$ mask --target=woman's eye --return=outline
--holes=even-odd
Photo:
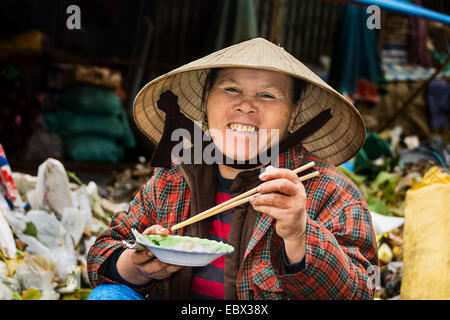
[[[226,91],[235,93],[239,92],[239,90],[235,88],[231,87],[227,88],[225,88]]]
[[[262,94],[263,99],[264,98],[273,99],[276,97],[270,94]]]

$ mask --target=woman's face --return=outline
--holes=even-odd
[[[292,96],[293,92],[293,78],[278,72],[244,68],[224,68],[219,71],[214,84],[208,93],[206,110],[209,129],[213,140],[218,149],[228,157],[237,160],[246,160],[254,158],[261,152],[267,149],[274,143],[282,139],[293,125],[301,103],[294,104]]]

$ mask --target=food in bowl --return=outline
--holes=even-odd
[[[142,235],[137,230],[132,229],[133,234],[135,235],[136,241],[139,245],[143,246],[152,251],[155,256],[161,261],[171,264],[187,266],[203,266],[226,254],[233,252],[234,248],[230,245],[225,243],[208,239],[187,236],[171,235]]]

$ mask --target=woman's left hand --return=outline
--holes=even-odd
[[[273,217],[276,221],[276,231],[279,236],[284,239],[284,242],[304,242],[304,238],[306,227],[306,216],[305,212],[306,200],[306,194],[304,186],[297,175],[292,170],[283,168],[275,168],[269,165],[259,179],[264,182],[258,188],[259,195],[252,197],[250,201],[256,211],[265,213]]]

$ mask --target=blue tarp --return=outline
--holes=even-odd
[[[382,8],[406,14],[425,18],[442,22],[446,24],[450,24],[450,16],[445,14],[433,11],[406,1],[398,0],[349,0],[347,1],[369,5],[376,5]]]

